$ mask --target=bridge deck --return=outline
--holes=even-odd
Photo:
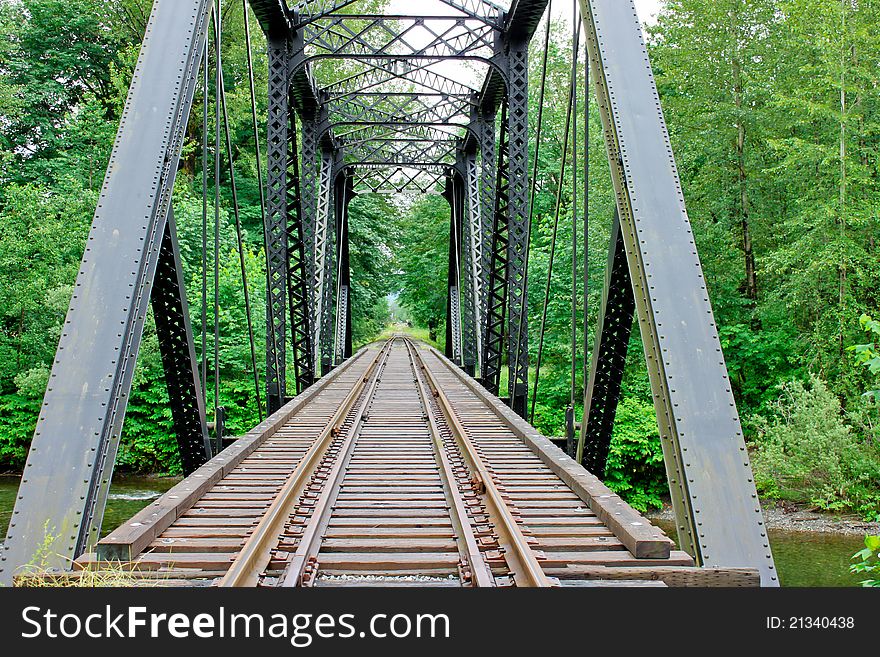
[[[699,568],[658,529],[436,351],[401,338],[368,346],[101,541],[96,552],[79,559],[79,566],[100,569],[118,560],[137,577],[172,585],[205,585],[231,581],[240,568],[254,573],[251,582],[265,586],[286,583],[320,585],[519,585],[531,559],[539,565],[537,576],[566,585],[758,585],[756,570]],[[241,563],[253,553],[260,567]]]

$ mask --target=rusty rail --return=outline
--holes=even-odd
[[[223,578],[219,581],[219,586],[230,587],[255,586],[260,576],[269,562],[271,550],[275,547],[277,540],[309,478],[338,430],[340,422],[344,419],[375,371],[382,358],[390,349],[390,342],[376,356],[364,375],[352,389],[305,456],[299,463],[251,535]]]

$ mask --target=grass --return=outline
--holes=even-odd
[[[375,339],[380,340],[390,339],[394,334],[398,334],[402,333],[424,342],[434,347],[442,352],[444,348],[445,339],[440,339],[445,337],[438,334],[438,340],[431,340],[429,336],[429,330],[425,328],[408,326],[402,323],[389,324]]]
[[[58,588],[73,587],[86,588],[109,587],[152,587],[161,585],[161,578],[152,573],[147,577],[140,575],[138,570],[130,564],[119,562],[106,562],[96,566],[91,564],[84,566],[77,566],[76,570],[59,572],[30,568],[23,574],[15,576],[15,586],[33,588]]]

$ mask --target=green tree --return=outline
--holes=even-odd
[[[399,248],[396,259],[401,304],[407,308],[416,322],[430,330],[432,340],[436,340],[441,328],[445,325],[446,310],[450,207],[446,200],[438,195],[430,195],[419,199],[401,211]]]

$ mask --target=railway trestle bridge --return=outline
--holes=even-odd
[[[436,0],[409,3],[431,15],[360,14],[356,0],[249,0],[268,43],[268,107],[263,214],[267,282],[264,387],[268,418],[224,449],[219,420],[209,426],[176,235],[172,191],[197,87],[208,86],[208,43],[220,39],[215,0],[155,0],[62,333],[6,540],[0,549],[0,582],[10,584],[52,537],[48,563],[70,576],[121,561],[134,578],[173,585],[288,586],[431,585],[436,586],[779,585],[739,419],[644,40],[632,0],[579,0],[580,31],[586,45],[588,78],[598,100],[616,204],[602,303],[585,382],[584,415],[563,451],[527,424],[529,367],[527,284],[530,214],[529,46],[550,0]],[[348,204],[357,193],[437,190],[449,201],[451,218],[445,354],[400,334],[352,352]],[[101,525],[148,308],[152,308],[185,480],[103,539]],[[636,320],[642,337],[674,512],[679,547],[602,484],[632,325]],[[447,73],[449,60],[467,60],[480,79],[477,84]],[[327,84],[320,72],[339,60],[349,73]]]

